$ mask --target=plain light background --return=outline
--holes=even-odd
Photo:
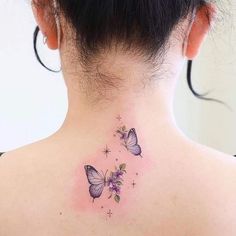
[[[35,24],[30,6],[30,0],[0,0],[0,7],[0,152],[14,149],[24,145],[32,143],[49,136],[58,130],[63,122],[67,111],[67,98],[65,85],[61,74],[50,73],[39,65],[34,56],[32,41]],[[212,31],[206,42],[198,59],[194,61],[193,74],[193,86],[200,93],[204,93],[210,90],[212,91],[208,96],[219,99],[227,103],[234,110],[231,111],[222,105],[213,102],[201,101],[194,97],[188,89],[184,70],[177,87],[174,106],[176,119],[179,126],[191,139],[229,154],[236,154],[236,31],[234,23],[236,19],[236,2],[226,0],[220,4],[220,12],[216,22],[216,26]],[[56,69],[60,68],[57,52],[50,51],[43,45],[41,36],[38,43],[42,58],[49,67]]]

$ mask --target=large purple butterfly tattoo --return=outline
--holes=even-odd
[[[115,171],[114,172],[112,171],[111,170],[110,175],[107,179],[106,177],[107,171],[106,171],[105,175],[98,172],[94,167],[90,165],[86,165],[84,166],[87,178],[90,185],[89,190],[90,195],[93,199],[98,198],[101,196],[103,191],[106,186],[109,188],[110,196],[107,198],[111,198],[113,195],[115,201],[118,202],[120,201],[120,193],[121,185],[123,184],[123,180],[122,177],[125,172],[126,174],[126,163],[125,165],[124,163],[119,165],[119,168],[115,167]]]

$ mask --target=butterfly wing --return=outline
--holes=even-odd
[[[94,185],[90,185],[89,190],[90,196],[93,198],[99,198],[101,195],[103,191],[104,187],[104,183],[100,183],[102,184]]]
[[[128,150],[129,151],[134,155],[140,155],[141,153],[141,148],[139,144],[138,146],[138,140],[136,132],[134,128],[133,128],[129,131],[126,141],[126,147]]]
[[[133,146],[127,147],[128,151],[129,151],[134,155],[138,156],[141,155],[141,149],[140,144],[139,146],[138,144]]]
[[[126,145],[128,146],[132,146],[137,145],[138,141],[136,132],[134,128],[133,128],[129,130],[126,140]]]
[[[97,185],[103,183],[104,183],[104,177],[93,167],[89,165],[86,165],[85,168],[86,173],[88,181],[90,184]]]
[[[100,197],[102,193],[105,186],[105,177],[104,177],[93,167],[89,165],[86,165],[85,168],[86,173],[88,181],[90,184],[89,191],[90,195],[92,198],[96,198]]]

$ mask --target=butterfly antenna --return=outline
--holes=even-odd
[[[105,183],[107,182],[106,177],[108,170],[108,168],[105,173],[104,179]]]
[[[104,173],[101,169],[101,171],[103,175],[105,181],[106,183],[106,175],[108,171],[108,168],[105,173],[104,175]]]

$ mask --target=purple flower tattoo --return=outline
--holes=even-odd
[[[112,198],[110,197],[114,196],[114,200],[117,202],[121,201],[120,200],[121,185],[123,185],[123,181],[122,177],[126,172],[125,167],[126,169],[126,164],[121,164],[117,170],[117,167],[115,172],[110,172],[110,176],[108,178],[107,183],[109,188],[110,194],[109,198]]]

